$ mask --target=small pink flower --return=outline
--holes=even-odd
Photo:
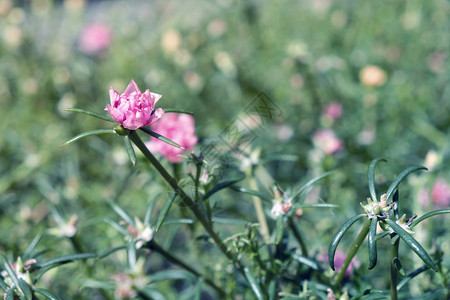
[[[333,121],[335,121],[339,119],[341,117],[342,113],[342,106],[340,103],[336,102],[332,102],[327,106],[326,106],[323,112],[323,115],[327,118]]]
[[[111,87],[109,89],[111,105],[107,104],[105,110],[109,111],[114,120],[119,123],[124,127],[131,130],[135,130],[141,127],[149,125],[163,116],[164,112],[163,109],[159,108],[155,110],[155,104],[162,96],[158,94],[150,92],[147,88],[143,94],[139,89],[135,81],[132,79],[128,86],[124,92],[120,94]]]
[[[343,264],[346,258],[346,254],[343,252],[339,250],[337,250],[335,254],[334,261],[335,268],[338,273]],[[353,268],[358,268],[360,267],[360,263],[355,255],[351,261],[345,273],[346,278],[347,277],[353,274],[354,270]],[[320,261],[324,262],[328,262],[328,256],[326,253],[322,253],[318,255],[317,259]]]
[[[342,141],[336,137],[335,132],[329,129],[323,129],[315,132],[312,139],[315,146],[321,150],[326,154],[333,154],[337,152],[342,149],[343,145]]]
[[[450,187],[444,179],[440,178],[438,178],[435,182],[433,187],[432,189],[431,196],[432,200],[437,206],[442,207],[446,207],[450,206]]]
[[[157,122],[152,125],[152,130],[157,133],[177,143],[185,149],[178,148],[170,145],[155,138],[151,138],[150,142],[146,143],[146,144],[150,151],[159,153],[172,162],[179,162],[183,160],[179,155],[188,150],[192,149],[196,144],[198,140],[197,136],[195,134],[195,129],[194,118],[190,115],[186,114],[168,113]]]
[[[91,55],[99,54],[105,50],[108,49],[111,44],[112,40],[112,31],[110,27],[106,24],[100,23],[92,23],[83,29],[80,36],[79,41],[79,46],[80,50],[86,54]]]

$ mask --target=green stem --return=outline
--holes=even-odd
[[[212,224],[208,221],[193,201],[178,184],[178,182],[173,178],[153,155],[148,149],[139,136],[136,131],[130,131],[129,136],[131,140],[140,150],[144,155],[157,170],[166,181],[174,190],[178,194],[185,205],[189,207],[204,228],[220,249],[227,257],[235,263],[242,274],[244,274],[243,268],[240,263],[234,255],[228,250],[226,246],[212,228]]]
[[[341,267],[334,284],[335,287],[339,286],[345,275],[345,273],[351,261],[364,241],[369,231],[371,220],[367,220],[364,225],[359,234],[357,238],[354,242],[346,258],[346,259]]]
[[[391,280],[391,300],[397,300],[398,298],[397,292],[398,278],[398,273],[397,269],[394,264],[394,259],[398,257],[398,252],[400,239],[398,237],[394,243],[391,247],[392,259],[390,266]]]
[[[206,283],[217,291],[221,297],[219,298],[221,298],[226,295],[225,291],[216,285],[212,280],[207,278],[181,260],[165,250],[153,240],[151,240],[151,241],[147,243],[146,247],[161,254],[163,256],[169,261],[183,268],[194,275],[205,280]]]
[[[299,242],[302,253],[303,256],[308,257],[307,248],[306,244],[303,239],[301,234],[294,222],[293,223],[292,217],[289,217],[288,220],[288,225],[292,232],[294,236],[297,240]]]
[[[260,198],[255,196],[252,196],[255,209],[258,221],[260,225],[260,232],[265,242],[268,242],[270,238],[270,235],[268,227],[263,208],[262,203]],[[251,189],[255,190],[259,189],[257,187],[256,179],[252,176],[249,180],[249,184]]]

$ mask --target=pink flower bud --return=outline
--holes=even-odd
[[[109,111],[114,120],[119,123],[125,128],[132,130],[135,130],[141,127],[149,125],[163,116],[164,112],[163,109],[159,108],[155,110],[155,104],[162,96],[158,94],[150,92],[147,88],[143,94],[139,89],[135,81],[132,79],[128,86],[124,92],[120,94],[111,87],[109,89],[111,105],[107,104],[105,110]]]
[[[327,106],[326,106],[323,112],[323,115],[327,118],[333,121],[335,121],[339,119],[341,117],[342,113],[342,106],[340,103],[336,102],[332,102]]]
[[[431,197],[433,202],[439,207],[446,207],[450,206],[450,187],[444,179],[440,178],[438,178],[435,182],[433,188],[432,187]]]
[[[155,138],[151,138],[150,142],[146,143],[146,144],[150,151],[159,153],[172,162],[179,162],[183,160],[179,155],[193,148],[196,144],[198,140],[197,136],[195,134],[195,129],[194,118],[190,115],[186,114],[168,113],[157,122],[152,125],[152,130],[157,133],[177,143],[185,149],[175,147]]]
[[[315,146],[321,150],[326,154],[333,154],[339,151],[343,146],[343,144],[341,140],[337,138],[333,130],[327,129],[323,129],[315,132],[312,139]]]

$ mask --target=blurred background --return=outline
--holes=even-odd
[[[111,123],[64,111],[75,107],[102,113],[109,100],[108,87],[122,92],[133,77],[142,91],[148,89],[163,96],[157,107],[185,109],[194,112],[199,143],[194,150],[198,154],[211,141],[226,149],[219,136],[229,125],[245,122],[247,131],[254,136],[250,149],[259,149],[262,157],[278,154],[296,156],[295,160],[270,162],[264,165],[267,171],[283,189],[331,170],[335,170],[306,201],[320,201],[341,205],[337,210],[302,215],[304,224],[314,224],[315,231],[310,233],[317,254],[325,249],[337,225],[362,210],[358,204],[368,196],[366,173],[369,162],[376,157],[385,157],[389,162],[378,165],[377,181],[382,192],[402,169],[415,164],[428,166],[429,171],[415,174],[400,186],[400,195],[406,199],[399,208],[410,215],[450,206],[449,137],[450,113],[450,3],[444,0],[428,1],[417,0],[388,2],[316,0],[312,1],[232,0],[91,1],[77,0],[0,0],[0,250],[19,255],[38,232],[46,233],[43,245],[59,245],[54,250],[66,254],[72,251],[60,236],[58,218],[69,220],[73,214],[78,216],[80,234],[89,232],[85,249],[106,249],[118,243],[117,232],[103,222],[104,215],[115,215],[105,204],[105,199],[114,199],[128,210],[138,214],[156,192],[167,193],[167,189],[142,160],[133,169],[129,162],[121,138],[114,136],[89,137],[67,147],[59,147],[73,136],[86,130],[111,128]],[[435,223],[429,222],[418,236],[430,247],[441,247],[449,252],[448,218],[443,217]],[[268,119],[249,114],[246,108],[257,100],[262,91],[278,111]],[[235,216],[243,216],[252,209],[250,199],[241,211],[233,202],[239,196],[231,192],[222,195],[221,205],[226,212]],[[105,264],[96,276],[107,278],[117,267]],[[382,269],[369,275],[384,284]],[[69,284],[58,282],[53,288],[63,291]],[[426,230],[435,240],[427,241]],[[83,293],[68,289],[67,294]]]

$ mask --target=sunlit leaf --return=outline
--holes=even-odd
[[[66,146],[78,140],[89,136],[107,134],[116,134],[114,130],[112,129],[102,129],[98,130],[91,130],[80,134],[74,137],[60,146],[62,147]]]
[[[175,142],[153,131],[145,127],[140,127],[142,128],[138,128],[153,137],[166,143],[177,148],[184,149],[186,149]]]
[[[308,181],[295,192],[292,193],[291,198],[293,200],[298,197],[305,191],[315,183],[320,180],[330,175],[333,172],[327,172]]]
[[[413,221],[410,226],[411,229],[421,222],[426,219],[437,215],[450,213],[450,209],[441,209],[439,210],[438,210],[427,213]]]
[[[397,188],[400,183],[410,174],[415,171],[420,170],[426,170],[428,169],[422,166],[413,166],[408,168],[403,171],[397,176],[389,187],[387,191],[386,201],[388,201],[392,195],[392,194]]]
[[[365,214],[361,214],[355,216],[351,218],[342,225],[336,233],[333,238],[332,241],[329,246],[328,253],[328,258],[330,266],[333,271],[335,270],[334,261],[335,252],[336,252],[338,246],[344,235],[355,222],[360,219],[366,216]]]
[[[292,253],[291,256],[294,260],[315,270],[322,270],[322,268],[313,260],[309,258],[296,253]]]
[[[390,219],[385,219],[385,220],[388,224],[412,250],[429,266],[436,272],[438,272],[437,266],[434,263],[428,254],[422,246],[407,232],[399,225],[394,221]]]
[[[385,162],[386,162],[386,160],[382,158],[377,158],[373,160],[372,160],[370,164],[369,165],[367,174],[369,189],[371,197],[373,201],[377,201],[377,199],[375,187],[375,173],[374,171],[377,164],[382,161]]]
[[[249,283],[252,290],[258,300],[262,300],[263,298],[263,296],[260,287],[256,281],[253,275],[249,269],[250,268],[245,267],[244,269],[244,273],[246,278]]]

